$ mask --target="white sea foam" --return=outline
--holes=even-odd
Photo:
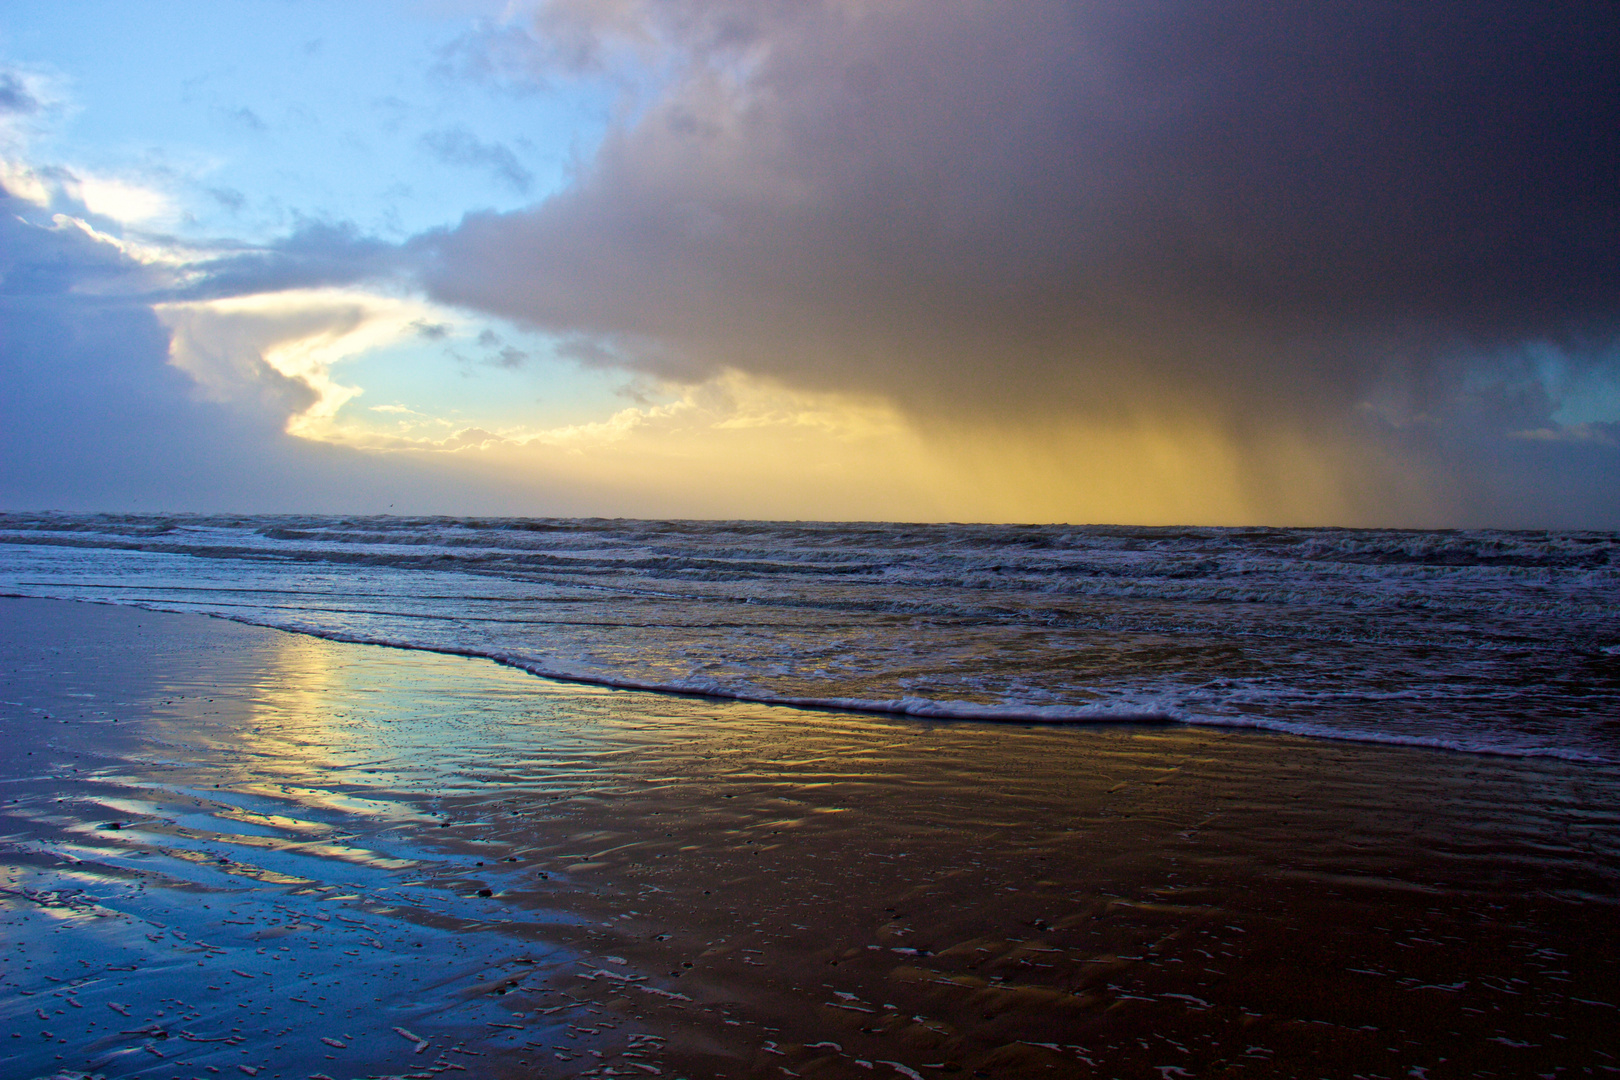
[[[541,675],[617,687],[952,720],[1022,723],[1186,722],[1474,752],[1542,755],[1609,764],[1620,760],[1620,536],[1603,533],[1416,532],[1294,529],[1173,529],[571,520],[0,515],[0,591],[204,613],[341,640],[485,657]]]

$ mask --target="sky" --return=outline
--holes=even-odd
[[[1084,2],[1080,0],[350,0],[78,0],[71,4],[0,3],[0,509],[363,513],[1620,529],[1620,24],[1613,2]]]

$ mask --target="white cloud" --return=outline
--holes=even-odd
[[[414,324],[436,313],[420,303],[348,289],[302,289],[213,300],[160,304],[154,310],[171,332],[170,363],[190,375],[207,398],[222,401],[258,401],[286,411],[286,432],[304,438],[334,442],[334,417],[340,408],[364,390],[337,382],[331,371],[336,364],[415,333]]]
[[[168,193],[133,180],[58,167],[37,167],[20,158],[0,157],[0,189],[43,210],[59,209],[73,212],[56,214],[57,219],[71,218],[90,228],[79,215],[84,214],[110,220],[126,226],[167,226],[178,220],[180,207]]]
[[[51,199],[51,187],[44,178],[25,162],[0,158],[0,188],[10,195],[27,201],[41,208],[49,207]]]
[[[176,202],[166,193],[125,178],[81,172],[64,181],[63,186],[69,195],[81,202],[90,213],[112,219],[124,224],[157,224],[173,220],[177,213]]]

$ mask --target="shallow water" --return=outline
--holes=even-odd
[[[0,600],[1,850],[6,995],[0,995],[0,1072],[29,1078],[63,1066],[121,1076],[231,1075],[352,1077],[467,1070],[474,1075],[891,1076],[1297,1076],[1308,1065],[1327,1075],[1506,1075],[1620,1066],[1620,775],[1608,766],[1456,754],[1174,726],[1010,726],[781,708],[553,683],[480,661],[349,645],[207,620],[110,607]]]
[[[1048,721],[1165,718],[1211,726],[1247,726],[1318,736],[1613,763],[1620,757],[1620,538],[1612,533],[1083,527],[342,517],[168,517],[0,514],[0,592],[210,613],[342,640],[397,644],[494,658],[532,672],[616,686],[681,690],[765,703],[821,704],[934,717]]]

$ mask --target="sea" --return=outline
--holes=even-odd
[[[1265,729],[1310,737],[1620,764],[1620,534],[1608,532],[1465,531],[272,515],[0,514],[0,593],[192,612],[331,639],[486,658],[542,677],[624,688],[827,709],[901,714],[938,721],[1060,724],[1169,723]]]

